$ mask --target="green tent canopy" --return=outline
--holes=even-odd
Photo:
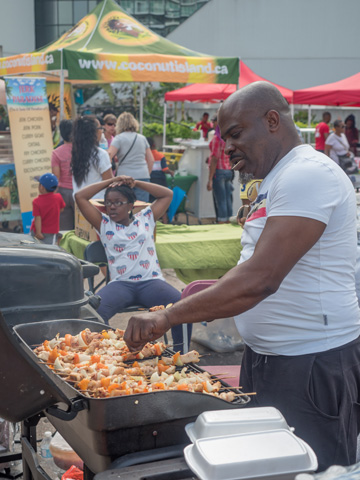
[[[8,57],[0,59],[0,76],[31,73],[50,72],[60,75],[61,78],[67,77],[72,83],[144,82],[153,81],[181,83],[222,83],[237,84],[239,76],[239,59],[216,57],[202,54],[180,46],[154,33],[125,12],[112,0],[103,0],[86,16],[56,41],[35,52]]]

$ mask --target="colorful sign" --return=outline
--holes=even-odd
[[[47,82],[46,86],[47,88],[47,95],[49,106],[51,106],[53,110],[58,112],[58,119],[57,123],[59,123],[60,101],[60,82]],[[72,119],[72,113],[71,84],[65,82],[64,87],[64,119]]]
[[[6,93],[11,135],[16,172],[16,176],[20,202],[20,206],[24,232],[29,232],[32,218],[32,200],[38,196],[38,182],[33,178],[51,170],[52,136],[45,78],[10,77],[5,79],[6,87]]]
[[[0,75],[12,75],[22,73],[45,71],[58,71],[62,68],[68,72],[68,78],[74,82],[88,81],[101,83],[110,82],[141,82],[210,83],[237,84],[239,77],[239,59],[209,56],[183,47],[156,34],[126,13],[112,0],[103,0],[86,16],[55,42],[34,53],[4,58],[0,58]]]

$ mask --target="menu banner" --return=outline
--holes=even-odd
[[[38,196],[38,183],[34,177],[51,171],[51,157],[53,146],[47,94],[46,82],[44,78],[32,77],[5,77],[7,103],[13,151],[23,228],[25,233],[29,233],[32,217],[32,200]]]

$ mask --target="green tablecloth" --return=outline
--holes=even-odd
[[[237,264],[241,249],[240,239],[242,230],[240,226],[230,224],[212,225],[164,225],[158,221],[156,231],[156,249],[161,268],[170,268],[174,269],[179,279],[186,283],[199,279],[211,279],[220,277]],[[89,242],[79,238],[72,231],[65,234],[59,245],[79,258],[83,258],[85,247]]]

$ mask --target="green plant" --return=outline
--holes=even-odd
[[[194,123],[188,123],[184,122],[180,124],[172,122],[168,122],[166,130],[166,144],[174,144],[174,138],[187,138],[185,139],[198,138],[200,133],[193,131]],[[163,135],[163,124],[155,122],[153,123],[148,123],[144,124],[143,133],[146,137],[151,137],[155,135]]]

